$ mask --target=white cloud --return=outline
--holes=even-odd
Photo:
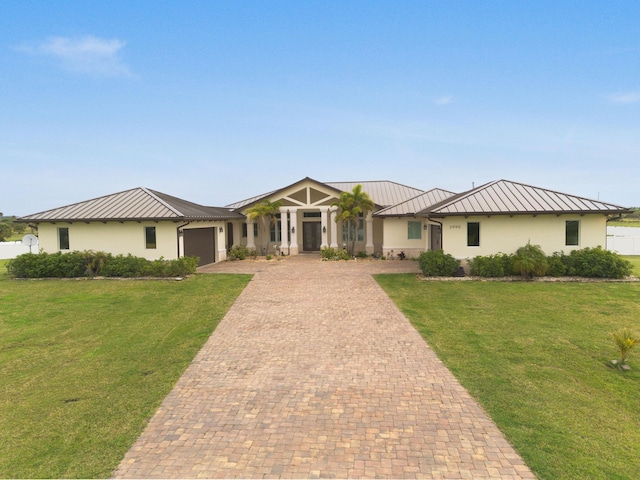
[[[436,105],[446,105],[454,102],[454,98],[451,94],[447,96],[439,97],[433,100]]]
[[[125,46],[125,42],[117,39],[102,39],[91,36],[86,36],[81,38],[51,37],[37,45],[25,45],[18,47],[18,50],[34,55],[41,55],[51,57],[60,61],[63,67],[73,72],[103,76],[119,76],[132,77],[133,75],[119,57],[120,50]]]
[[[611,95],[607,98],[612,102],[618,104],[629,104],[636,103],[640,101],[640,91],[634,91],[632,92],[628,92]]]

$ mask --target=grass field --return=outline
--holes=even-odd
[[[609,221],[607,222],[607,226],[612,226],[633,227],[640,227],[640,221],[636,219],[620,219],[622,220]]]
[[[197,275],[184,281],[78,280],[13,281],[6,277],[5,260],[0,263],[0,477],[47,478],[74,477],[107,478],[250,278],[236,275]],[[640,347],[628,355],[633,371],[623,373],[606,366],[617,354],[608,332],[627,325],[640,334],[640,284],[572,283],[418,282],[413,275],[378,276],[378,280],[445,363],[480,402],[540,478],[636,478],[640,467]],[[640,275],[640,257],[625,257],[634,263],[636,275]]]
[[[632,274],[637,277],[640,277],[640,255],[635,255],[637,256],[623,256],[623,258],[631,262],[634,268],[634,269]]]
[[[638,478],[640,466],[640,347],[629,354],[630,373],[608,367],[607,362],[619,356],[608,332],[627,326],[640,334],[640,283],[573,283],[419,282],[414,275],[385,275],[376,277],[380,284],[459,380],[484,407],[539,478],[550,479],[604,478],[609,479]]]
[[[5,261],[0,261],[0,437],[0,478],[85,478],[108,477],[141,432],[147,422],[249,280],[249,275],[198,275],[182,281],[80,280],[13,281],[6,277]]]

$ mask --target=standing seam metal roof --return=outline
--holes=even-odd
[[[264,198],[268,197],[297,184],[306,181],[310,181],[322,184],[341,192],[350,192],[358,184],[362,185],[363,191],[367,193],[377,206],[385,208],[397,204],[417,195],[424,193],[422,190],[389,181],[370,181],[348,182],[321,182],[307,177],[289,186],[227,205],[227,208],[240,209],[259,201]]]
[[[380,210],[373,215],[377,217],[402,216],[414,216],[419,212],[456,194],[452,192],[435,188],[398,204]]]
[[[459,194],[426,208],[418,213],[427,215],[512,214],[567,213],[624,213],[630,210],[620,206],[532,186],[505,180],[498,180]]]
[[[165,194],[140,187],[121,192],[22,217],[17,220],[24,221],[96,221],[119,220],[215,220],[239,218],[245,218],[241,215],[228,209],[203,206]]]

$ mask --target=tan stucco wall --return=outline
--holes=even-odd
[[[58,228],[65,227],[69,229],[69,251],[80,251],[87,250],[102,251],[114,254],[128,254],[153,260],[163,257],[167,259],[177,259],[177,225],[173,222],[123,222],[96,222],[84,223],[80,222],[68,223],[42,223],[38,224],[39,248],[48,253],[60,252],[58,242]],[[145,249],[145,230],[145,226],[156,226],[156,249]]]
[[[384,221],[380,218],[373,218],[373,231],[374,253],[381,253],[383,249],[384,237]]]
[[[525,245],[529,242],[534,245],[538,245],[549,255],[555,252],[563,251],[567,253],[573,250],[589,247],[606,246],[606,216],[599,214],[591,215],[540,215],[490,216],[449,217],[437,220],[442,221],[443,250],[459,259],[472,258],[479,255],[488,255],[498,253],[513,253],[520,247]],[[579,246],[565,246],[565,225],[567,220],[576,220],[580,221],[579,230]],[[472,247],[467,246],[467,222],[480,222],[480,246]]]

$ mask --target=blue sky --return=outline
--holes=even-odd
[[[323,181],[390,180],[424,189],[439,187],[458,192],[502,178],[628,206],[640,206],[640,2],[581,2],[277,1],[122,2],[118,1],[38,2],[4,0],[0,5],[0,212],[24,215],[139,186],[144,186],[206,205],[220,206],[285,186],[307,176]]]

